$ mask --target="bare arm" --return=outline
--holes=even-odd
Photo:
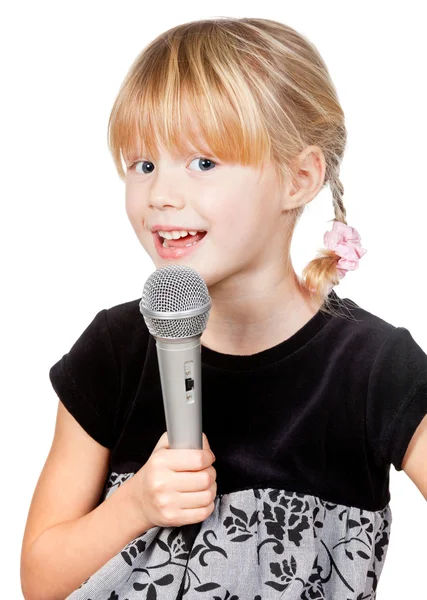
[[[427,501],[427,414],[418,426],[409,444],[402,462],[402,468],[418,488]]]
[[[96,508],[82,517],[56,525],[46,530],[35,540],[26,556],[25,562],[26,580],[31,583],[31,588],[26,591],[25,600],[62,600],[81,585],[88,577],[92,575],[127,544],[150,528],[150,524],[141,525],[141,516],[134,513],[135,509],[128,495],[128,487],[132,480],[128,480],[124,483]]]
[[[130,499],[128,492],[133,483],[133,477],[126,481],[98,506],[109,467],[110,451],[89,436],[59,400],[56,425],[52,446],[38,481],[29,510],[21,551],[21,586],[25,600],[62,600],[79,586],[127,544],[149,528],[144,517]]]
[[[21,555],[21,586],[25,600],[63,600],[128,544],[156,524],[161,527],[175,527],[203,521],[213,512],[215,506],[216,484],[216,473],[212,463],[215,458],[203,433],[203,449],[170,449],[166,432],[161,436],[148,462],[98,506],[100,496],[108,469],[110,451],[89,436],[59,401],[54,441],[34,493],[25,530]]]

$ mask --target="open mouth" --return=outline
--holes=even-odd
[[[207,233],[206,231],[201,231],[196,233],[196,235],[187,234],[185,237],[181,237],[177,239],[167,239],[160,236],[158,231],[157,236],[160,243],[163,248],[183,248],[190,247],[198,243],[202,239],[204,238]]]

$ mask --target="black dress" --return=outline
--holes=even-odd
[[[391,520],[389,474],[391,463],[399,471],[410,438],[427,411],[427,356],[404,327],[396,327],[332,292],[330,297],[339,316],[317,313],[291,337],[269,349],[250,356],[226,355],[201,346],[203,429],[216,456],[217,492],[214,512],[202,523],[172,528],[154,527],[134,539],[69,596],[70,600],[200,599],[205,600],[352,600],[373,599],[388,547]],[[66,408],[94,439],[111,450],[109,470],[99,504],[145,464],[166,428],[155,342],[146,327],[136,300],[100,311],[68,352],[50,370],[51,383]]]

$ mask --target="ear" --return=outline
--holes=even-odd
[[[317,146],[307,146],[292,162],[292,166],[294,174],[293,181],[289,182],[286,190],[284,210],[293,209],[308,203],[316,196],[323,186],[325,177],[326,167],[326,163],[324,155],[321,149]]]

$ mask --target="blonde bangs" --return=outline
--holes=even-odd
[[[158,160],[160,148],[166,149],[172,156],[183,156],[190,152],[198,151],[215,156],[222,161],[260,167],[271,159],[271,145],[269,136],[250,86],[250,81],[242,73],[242,66],[237,69],[230,55],[238,61],[236,50],[225,36],[220,40],[201,34],[166,39],[158,38],[137,57],[122,85],[110,115],[108,143],[120,178],[126,177],[122,162],[128,165],[132,158],[142,157]],[[221,30],[214,33],[221,37]]]

